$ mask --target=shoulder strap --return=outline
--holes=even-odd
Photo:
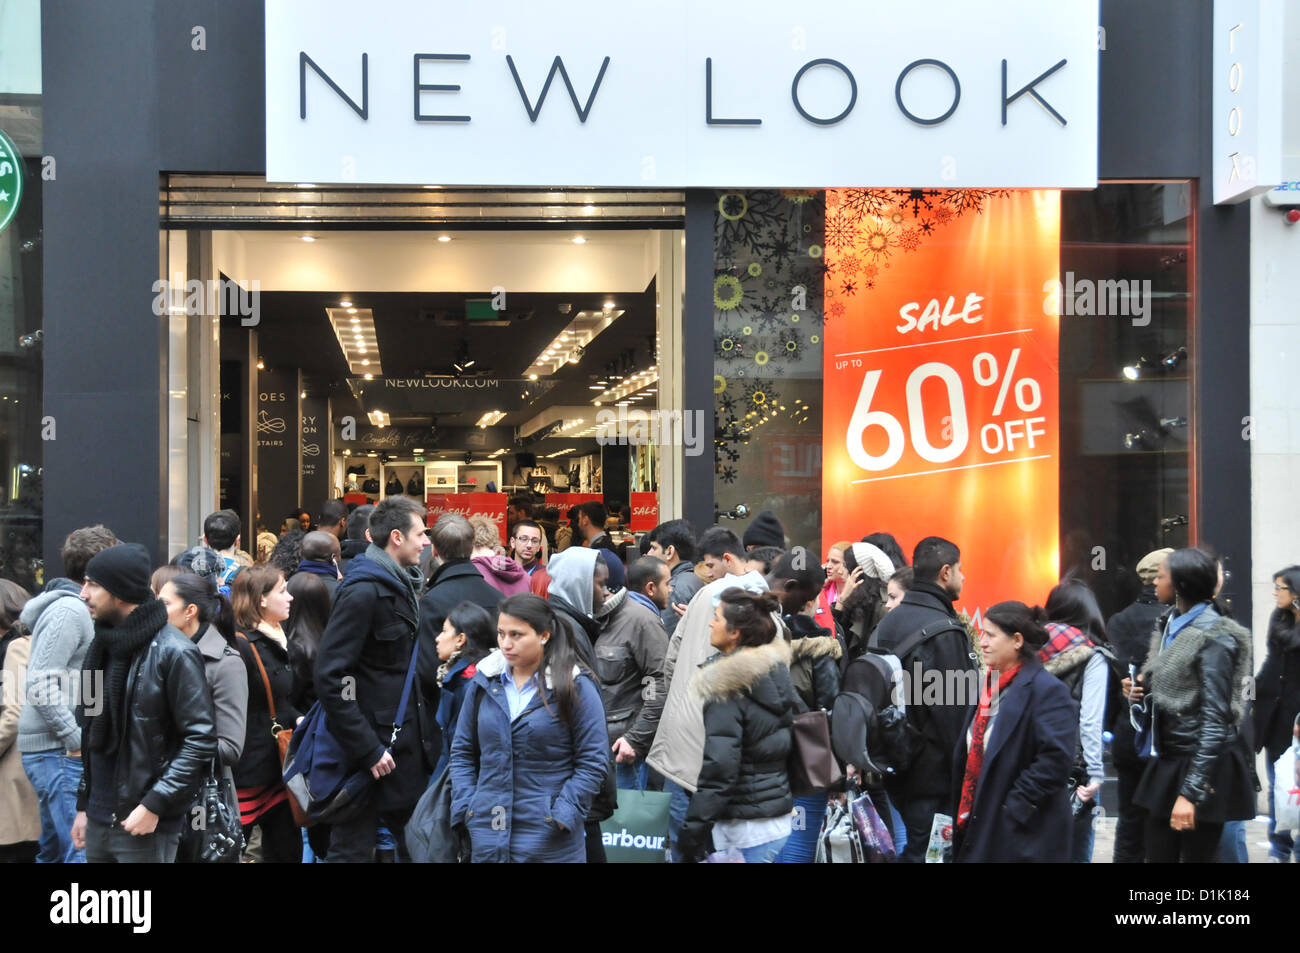
[[[245,642],[256,663],[266,692],[268,707],[272,724],[272,735],[284,729],[279,725],[269,680],[259,653],[256,648],[246,636],[237,632],[237,636]]]
[[[419,635],[417,631],[413,641],[413,646],[411,658],[408,667],[389,745],[390,749],[395,745],[400,728],[404,721],[404,716],[410,696],[417,664],[418,657]]]
[[[959,632],[965,635],[965,629],[958,620],[946,619],[935,623],[911,634],[896,646],[892,653],[901,662],[921,645],[930,639],[946,631],[952,631]]]

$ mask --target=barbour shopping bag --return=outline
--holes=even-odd
[[[662,792],[620,789],[618,793],[618,806],[612,816],[601,823],[602,840],[608,863],[666,863],[667,835],[671,794]]]

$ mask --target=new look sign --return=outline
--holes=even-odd
[[[742,187],[1095,187],[1097,174],[1098,0],[800,0],[662,0],[462,3],[437,0],[266,0],[267,176],[272,182],[482,186],[580,186],[634,188]]]

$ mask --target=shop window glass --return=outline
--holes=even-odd
[[[826,533],[853,540],[875,531],[895,532],[907,557],[922,532],[898,532],[904,510],[949,507],[975,515],[962,546],[996,526],[1000,542],[969,571],[981,574],[980,605],[995,597],[1042,603],[1052,580],[1068,573],[1087,579],[1108,614],[1132,600],[1138,585],[1133,566],[1152,548],[1185,546],[1193,536],[1191,344],[1194,193],[1191,183],[1106,183],[1091,191],[851,189],[822,192],[717,192],[714,219],[715,499],[723,524],[742,530],[749,520],[725,521],[735,506],[776,511],[792,541],[825,553]],[[856,469],[841,482],[872,483],[880,489],[856,491],[847,511],[840,493],[823,500],[823,467],[843,467],[844,447],[823,447],[823,437],[842,443],[855,422],[869,470]],[[983,468],[1002,471],[996,479],[927,481],[925,475]],[[839,359],[860,355],[853,380],[826,387]],[[865,336],[885,345],[828,355],[827,345]],[[916,288],[914,319],[899,311],[899,288]],[[858,390],[880,368],[876,394]],[[955,334],[969,338],[959,352],[947,346]],[[928,349],[940,327],[945,348]],[[933,281],[923,262],[942,262]],[[1001,525],[1015,511],[1024,527]],[[940,485],[953,497],[932,499]]]

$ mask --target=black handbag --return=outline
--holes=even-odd
[[[395,475],[389,479],[385,485],[385,495],[390,496],[401,495],[403,490],[403,485],[401,480]]]
[[[370,477],[363,482],[362,487],[362,492],[369,494],[377,494],[380,490],[380,484],[378,479],[374,477]]]
[[[197,797],[185,815],[176,857],[177,862],[190,863],[237,863],[245,844],[237,796],[232,779],[218,773],[214,759],[201,784]]]
[[[417,470],[413,474],[406,487],[408,495],[419,496],[423,494],[423,480],[422,473]]]

